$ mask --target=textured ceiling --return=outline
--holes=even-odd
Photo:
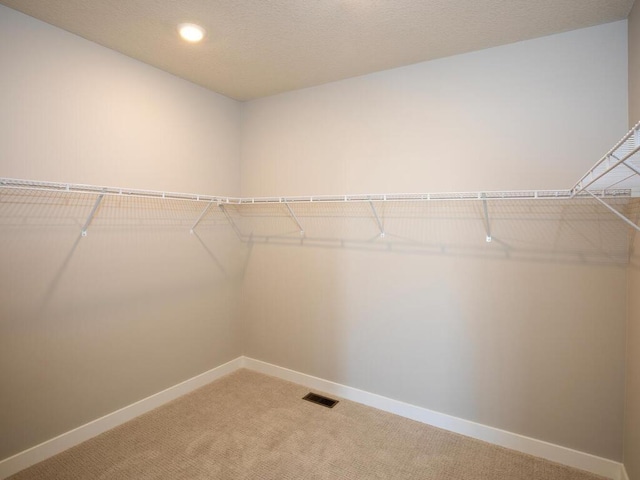
[[[229,0],[1,0],[0,3],[235,99],[247,100],[400,66],[627,18],[634,0]],[[207,36],[201,44],[191,45],[179,39],[175,27],[182,22],[198,23],[207,29]]]

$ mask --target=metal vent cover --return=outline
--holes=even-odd
[[[328,408],[333,408],[339,401],[317,394],[311,392],[303,397],[303,401],[304,400],[324,406]]]

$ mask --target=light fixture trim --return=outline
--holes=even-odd
[[[181,37],[186,41],[192,43],[196,43],[201,41],[204,37],[206,32],[204,28],[196,24],[190,23],[182,23],[178,25],[178,31]]]

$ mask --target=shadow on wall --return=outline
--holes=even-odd
[[[242,276],[249,249],[239,241],[222,212],[210,211],[191,235],[189,230],[204,208],[204,203],[104,196],[84,238],[80,233],[95,203],[96,195],[0,189],[0,432],[0,459],[8,456],[237,357],[241,353],[237,313]]]
[[[243,354],[407,402],[613,458],[616,454],[588,439],[587,431],[599,431],[607,446],[618,438],[617,397],[623,339],[624,269],[617,268],[628,261],[629,228],[594,200],[501,200],[488,203],[488,226],[481,201],[374,203],[376,213],[368,203],[290,204],[304,234],[284,204],[211,207],[191,235],[190,230],[206,205],[194,201],[105,196],[84,238],[79,234],[97,198],[93,195],[3,189],[0,193],[0,427],[0,459]],[[552,418],[561,403],[569,414],[546,425],[535,418]],[[628,199],[611,200],[620,210],[632,208]],[[605,411],[595,418],[588,411]],[[489,229],[493,242],[484,241]]]
[[[408,403],[610,458],[618,458],[620,449],[626,279],[624,266],[628,260],[628,227],[594,199],[558,200],[501,200],[487,203],[492,240],[489,244],[482,201],[374,202],[384,237],[369,203],[289,203],[304,232],[304,236],[285,204],[247,204],[233,211],[232,219],[253,251],[245,274],[242,307],[244,351],[245,355]],[[619,209],[627,209],[629,200],[612,201]]]
[[[29,302],[25,301],[37,316],[50,309],[61,289],[65,290],[66,276],[81,272],[84,278],[82,287],[74,286],[75,306],[89,300],[83,294],[91,295],[91,302],[120,302],[152,296],[164,296],[168,291],[188,290],[202,283],[218,283],[241,280],[248,249],[239,247],[237,239],[224,215],[214,209],[201,219],[196,229],[190,230],[206,204],[188,201],[105,196],[89,225],[86,237],[81,236],[82,227],[87,224],[98,196],[53,192],[8,190],[0,192],[0,224],[3,234],[3,259],[5,279],[11,279],[11,285],[4,291],[21,290],[30,294]]]
[[[629,259],[629,228],[595,200],[591,199],[555,200],[501,200],[488,202],[486,213],[482,201],[373,202],[373,207],[367,203],[291,204],[292,216],[285,204],[245,205],[234,213],[244,241],[254,243],[296,245],[305,247],[336,248],[409,254],[522,260],[540,262],[561,262],[585,264],[626,264]],[[611,199],[608,203],[622,211],[630,210],[632,204],[626,199]],[[300,232],[298,222],[305,232]]]

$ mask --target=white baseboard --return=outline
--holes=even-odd
[[[624,467],[617,462],[539,440],[473,422],[402,402],[319,378],[250,358],[244,357],[242,365],[245,368],[303,385],[309,388],[334,395],[440,428],[538,457],[603,476],[615,480],[627,480],[623,475]]]
[[[157,393],[58,436],[10,457],[0,461],[0,480],[5,478],[91,438],[122,424],[132,419],[209,383],[240,368],[243,362],[243,357],[239,357],[233,360]]]
[[[629,480],[623,465],[613,461],[549,443],[437,412],[305,374],[247,357],[239,357],[231,361],[72,430],[1,461],[0,466],[0,480],[130,420],[213,381],[240,368],[246,368],[306,386],[314,389],[447,430],[593,473],[615,480]]]

